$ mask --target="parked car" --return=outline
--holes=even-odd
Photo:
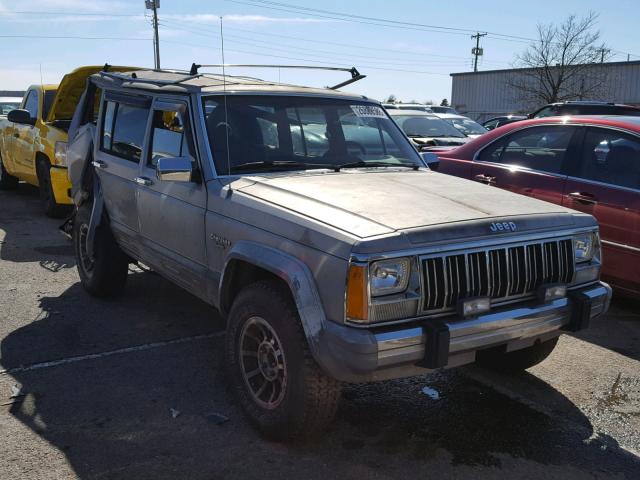
[[[68,191],[71,185],[68,178],[66,164],[67,131],[76,105],[83,90],[87,77],[104,67],[89,66],[79,68],[64,76],[59,85],[34,85],[29,87],[18,109],[11,110],[5,119],[0,119],[0,189],[7,190],[16,188],[20,180],[39,187],[44,210],[48,216],[57,217],[68,213],[72,204]],[[115,71],[128,67],[110,67]]]
[[[22,102],[22,97],[0,97],[0,116],[7,116],[8,112],[14,109],[19,108]]]
[[[640,118],[607,116],[579,117],[553,117],[517,122],[493,131],[456,150],[440,154],[439,171],[470,179],[594,215],[600,223],[600,234],[604,252],[603,278],[609,282],[621,293],[640,296]]]
[[[604,102],[588,101],[568,101],[549,104],[528,115],[528,118],[540,118],[552,116],[581,115],[611,115],[640,116],[640,108],[628,105]]]
[[[251,422],[270,437],[286,439],[312,435],[332,419],[340,398],[340,382],[364,382],[413,375],[478,361],[489,368],[521,370],[542,361],[552,351],[561,332],[579,330],[607,309],[611,290],[599,280],[598,226],[592,216],[428,170],[414,147],[378,103],[358,95],[331,90],[275,84],[246,77],[195,75],[164,71],[139,71],[128,74],[94,74],[75,114],[68,155],[77,213],[70,221],[81,285],[94,296],[113,296],[124,290],[129,263],[137,260],[221,311],[227,325],[225,361],[232,390]],[[98,90],[100,109],[97,126],[90,119]]]
[[[430,113],[432,112],[431,105],[411,103],[399,103],[391,104],[387,103],[382,105],[386,109],[403,110],[407,110],[422,111]]]
[[[488,130],[492,130],[501,126],[516,122],[527,118],[527,116],[521,115],[507,115],[505,116],[494,117],[482,123],[482,125]]]
[[[429,106],[432,112],[438,114],[444,114],[459,115],[459,112],[455,110],[455,108],[448,106],[443,106],[431,105]]]
[[[452,146],[459,146],[470,140],[467,136],[452,125],[434,114],[415,110],[401,110],[388,110],[388,114],[397,122],[400,127],[416,146],[421,151],[427,151],[435,147]]]
[[[465,116],[455,114],[443,113],[435,113],[435,115],[451,124],[452,125],[466,136],[470,138],[475,138],[487,132],[487,129],[473,120]]]

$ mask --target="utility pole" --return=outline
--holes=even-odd
[[[476,39],[476,47],[472,49],[472,53],[474,56],[474,72],[477,72],[478,57],[482,55],[483,55],[483,49],[479,47],[480,38],[487,35],[487,33],[483,33],[477,32],[476,34],[471,36],[472,39]]]
[[[604,48],[599,49],[599,50],[601,54],[601,58],[600,63],[604,63],[604,56],[610,52],[610,50],[605,48]]]
[[[158,22],[157,9],[160,8],[160,0],[145,0],[145,8],[153,11],[154,44],[154,68],[159,71],[160,68],[160,58],[159,43]]]

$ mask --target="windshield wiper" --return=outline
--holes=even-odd
[[[334,167],[330,165],[313,163],[309,163],[293,161],[259,161],[255,162],[249,162],[237,165],[231,167],[231,172],[237,172],[252,170],[261,171],[275,169],[275,170],[286,169],[305,169],[309,168],[318,169],[322,168],[325,169],[333,169]]]
[[[368,162],[360,160],[353,162],[337,165],[333,167],[337,171],[347,168],[354,168],[377,167],[398,167],[411,168],[417,171],[420,167],[420,165],[404,162],[399,163],[391,162],[376,162],[374,161]]]

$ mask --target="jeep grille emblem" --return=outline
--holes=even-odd
[[[513,222],[492,222],[490,225],[490,231],[495,233],[504,231],[507,232],[509,231],[514,232],[517,230],[517,225]]]

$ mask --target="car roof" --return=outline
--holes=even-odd
[[[458,118],[463,119],[472,120],[472,119],[464,115],[458,114],[446,113],[442,113],[434,112],[434,115],[438,116],[440,118],[450,118],[450,119],[454,118]],[[449,107],[444,107],[447,108]]]
[[[593,106],[612,107],[638,108],[631,105],[612,102],[598,101],[576,100],[570,101],[558,102],[546,105],[542,108],[549,106]]]
[[[599,125],[607,127],[620,127],[640,133],[640,117],[635,116],[601,115],[568,115],[566,116],[557,116],[523,120],[516,122],[510,123],[499,128],[505,131],[513,130],[529,126],[560,123],[561,124],[576,124]]]
[[[300,86],[268,81],[250,77],[204,73],[193,75],[187,72],[160,70],[138,70],[127,72],[100,72],[92,76],[93,81],[103,87],[109,87],[133,89],[157,92],[200,93],[237,93],[272,94],[277,93],[285,95],[297,94],[322,96],[348,99],[373,101],[364,96],[330,89]]]
[[[409,115],[420,116],[424,116],[434,118],[440,118],[433,113],[421,110],[399,109],[390,109],[387,113],[392,116],[405,116]]]

